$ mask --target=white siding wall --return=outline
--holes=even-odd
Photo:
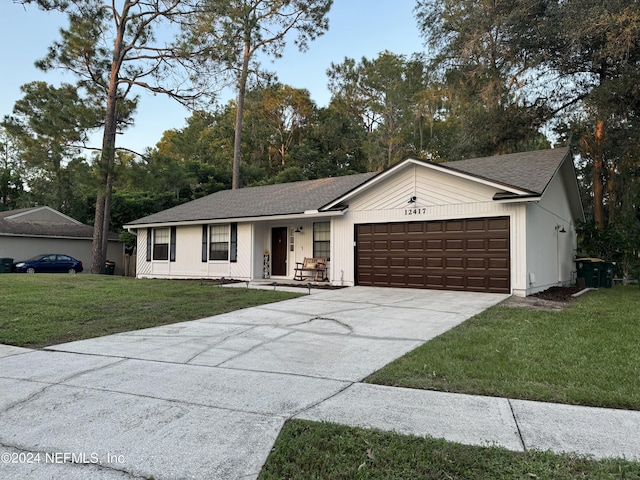
[[[251,224],[238,224],[238,229],[237,262],[229,264],[229,274],[230,278],[248,280],[252,278],[252,261],[251,250],[253,229]]]
[[[176,230],[176,261],[146,261],[147,229],[139,229],[137,240],[138,249],[137,262],[137,277],[142,278],[216,278],[225,277],[246,280],[251,278],[251,266],[252,224],[238,224],[238,251],[237,262],[223,261],[214,261],[202,262],[202,225],[178,226]]]
[[[136,277],[143,278],[151,276],[152,274],[151,266],[152,266],[151,262],[146,262],[147,250],[147,229],[143,228],[136,231],[137,235],[137,248],[136,250],[137,254],[136,259],[137,263],[136,268]]]
[[[424,207],[473,203],[478,202],[490,202],[496,189],[440,172],[415,165],[411,165],[391,177],[389,177],[349,202],[349,211],[375,211],[411,207]],[[413,196],[417,197],[415,204],[408,204],[408,200]]]
[[[541,202],[527,205],[527,272],[528,279],[527,294],[543,291],[551,286],[570,283],[575,265],[573,261],[575,257],[576,241],[575,225],[570,213],[565,189],[561,178],[558,174],[551,182]],[[563,226],[567,233],[558,232]]]

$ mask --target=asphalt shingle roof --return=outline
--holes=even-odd
[[[194,222],[208,220],[241,219],[239,218],[301,214],[309,210],[317,210],[341,197],[376,176],[377,172],[298,182],[220,191],[193,201],[129,222],[130,226],[161,223]],[[437,164],[446,168],[536,194],[542,194],[560,166],[568,151],[566,148],[560,148],[448,162]]]
[[[444,163],[445,167],[481,178],[526,190],[532,193],[542,194],[569,151],[568,147],[527,152],[448,162]]]
[[[301,214],[309,210],[316,210],[348,192],[377,174],[373,172],[368,173],[289,183],[220,191],[212,194],[131,222],[128,225],[159,223],[166,223],[268,216],[278,215]]]
[[[12,219],[6,218],[14,215],[27,212],[35,208],[25,208],[23,209],[0,212],[0,235],[15,235],[26,236],[49,237],[66,237],[88,239],[93,239],[93,227],[85,224],[76,224],[69,222],[57,222],[29,221],[22,218],[18,219]],[[112,240],[118,240],[118,235],[110,232],[109,238]]]

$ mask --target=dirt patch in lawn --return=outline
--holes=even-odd
[[[512,296],[501,304],[504,306],[511,307],[519,307],[528,308],[536,310],[546,310],[557,311],[566,308],[574,299],[573,295],[581,290],[579,287],[562,287],[556,286],[527,297],[522,297]]]

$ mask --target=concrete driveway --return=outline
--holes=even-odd
[[[0,473],[1,479],[129,479],[133,478],[178,479],[251,479],[257,476],[285,420],[321,409],[324,401],[332,399],[384,365],[503,299],[506,295],[357,287],[330,291],[316,291],[310,296],[193,321],[54,346],[40,352],[0,346]]]

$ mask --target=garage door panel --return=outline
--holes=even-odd
[[[508,271],[509,267],[509,263],[508,259],[504,258],[499,258],[495,257],[493,258],[489,258],[488,261],[488,268],[490,269],[497,270],[501,270]]]
[[[510,228],[509,223],[509,217],[495,217],[487,219],[487,231],[509,231]]]
[[[442,268],[444,265],[444,258],[440,257],[432,257],[430,256],[426,258],[426,267],[431,269]]]
[[[458,238],[454,239],[447,239],[445,242],[445,249],[449,251],[452,250],[463,250],[464,244],[464,239]]]
[[[393,223],[389,225],[388,232],[391,234],[397,233],[400,234],[404,234],[406,231],[405,227],[401,224]]]
[[[444,232],[444,222],[436,221],[438,222],[427,222],[425,226],[426,227],[425,229],[426,233],[429,233]]]
[[[445,278],[445,287],[464,287],[465,283],[464,282],[464,277],[462,276],[450,275],[446,275]]]
[[[464,223],[463,221],[459,221],[455,220],[457,221],[449,221],[443,222],[444,224],[444,231],[449,232],[462,232],[464,229]]]
[[[469,257],[471,258],[467,258],[467,263],[466,265],[468,270],[483,270],[487,268],[487,263],[488,263],[485,258],[481,258]]]
[[[417,239],[419,240],[407,240],[406,243],[406,249],[409,251],[422,251],[425,249],[425,245],[423,240]]]
[[[356,225],[356,284],[363,285],[464,290],[510,293],[510,223],[508,217],[457,220]]]
[[[489,238],[491,239],[488,239],[488,250],[497,251],[505,251],[509,249],[509,243],[508,239],[493,238]]]
[[[477,231],[479,232],[483,232],[487,229],[486,223],[486,219],[471,219],[466,221],[466,231],[469,232]]]
[[[405,229],[406,233],[411,234],[420,234],[420,235],[425,233],[425,227],[424,223],[420,222],[412,222],[414,223],[409,223]]]
[[[408,248],[408,243],[403,240],[399,239],[393,239],[389,241],[389,246],[390,250],[395,251],[404,251]]]
[[[409,256],[411,257],[407,257],[406,266],[410,268],[418,267],[419,268],[425,268],[425,258],[423,257],[419,257]]]
[[[445,267],[448,269],[452,269],[456,268],[461,269],[464,267],[464,259],[461,257],[447,257],[446,260]]]
[[[468,238],[470,239],[466,239],[466,244],[465,246],[467,251],[477,250],[479,251],[483,251],[487,249],[487,244],[486,239],[482,238]]]
[[[444,250],[444,240],[440,239],[431,239],[427,238],[425,243],[427,251],[428,250],[432,250],[440,252],[440,251]]]

